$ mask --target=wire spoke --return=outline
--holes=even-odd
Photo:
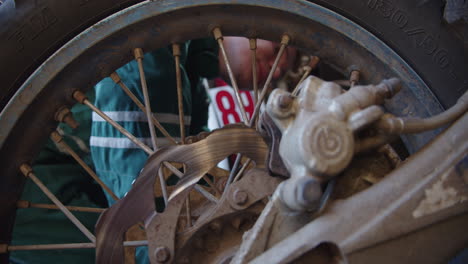
[[[120,200],[119,199],[111,189],[99,178],[96,174],[79,156],[63,139],[59,132],[55,131],[53,132],[52,132],[50,137],[54,142],[58,144],[79,163],[79,164],[97,183],[116,201]]]
[[[251,127],[254,125],[256,117],[259,113],[261,105],[266,96],[267,90],[269,89],[267,89],[273,77],[274,72],[275,72],[279,62],[286,48],[289,43],[290,39],[288,35],[283,35],[281,41],[281,45],[272,67],[269,73],[266,81],[264,85],[258,100],[255,106],[249,126]]]
[[[293,96],[297,96],[300,90],[300,87],[302,83],[307,77],[310,73],[310,72],[316,68],[320,60],[320,58],[316,56],[313,56],[311,60],[312,60],[309,66],[304,66],[305,70],[304,74],[298,82],[295,88],[292,93]]]
[[[167,168],[179,178],[182,178],[184,175],[185,174],[180,171],[174,166],[170,163],[166,161],[164,163],[163,161],[163,165]]]
[[[68,249],[78,249],[91,248],[95,248],[95,244],[93,243],[68,243],[64,244],[56,244],[24,245],[8,245],[7,247],[7,251],[11,252],[12,251],[35,250],[47,250]],[[7,253],[5,252],[0,252],[1,253]]]
[[[140,76],[141,83],[141,87],[143,92],[145,107],[145,111],[147,118],[151,137],[153,146],[153,150],[157,150],[158,146],[157,146],[155,129],[151,118],[152,114],[148,91],[146,79],[144,71],[143,63],[143,59],[144,55],[142,49],[140,48],[135,48],[134,51],[134,55],[137,62]]]
[[[246,169],[250,164],[252,160],[249,158],[248,158],[239,171],[233,181],[234,182],[238,181],[242,176]]]
[[[180,131],[180,135],[182,144],[185,144],[185,132],[184,109],[183,101],[182,86],[182,81],[180,67],[180,59],[181,53],[179,44],[172,44],[173,56],[174,56],[176,73],[177,98],[178,104],[179,119]],[[191,227],[191,214],[190,197],[189,193],[186,198],[185,204],[187,221],[187,227]],[[184,172],[186,171],[185,164],[183,167]]]
[[[223,36],[221,31],[219,27],[217,27],[213,29],[213,33],[214,37],[217,41],[221,51],[231,83],[234,89],[236,99],[240,109],[242,117],[242,121],[247,125],[248,125],[249,120],[243,103],[242,100],[236,80],[231,68],[224,46],[223,41]]]
[[[209,176],[208,178],[206,174],[203,178],[207,183],[210,187],[211,188],[214,190],[217,195],[221,195],[221,192],[220,191],[210,179]]]
[[[163,169],[162,165],[161,165],[158,171],[158,175],[160,182],[162,192],[164,201],[165,202],[165,206],[167,206],[168,201],[168,197],[167,188],[164,176]]]
[[[310,66],[304,66],[306,67],[305,71],[303,75],[299,81],[291,94],[294,96],[296,96],[298,94],[300,86],[305,79],[310,73],[312,69]]]
[[[175,60],[176,76],[177,95],[178,101],[179,120],[180,130],[180,135],[182,144],[185,144],[185,129],[184,112],[183,99],[182,82],[180,66],[180,59],[181,53],[179,44],[174,44],[172,45],[173,51],[173,55]]]
[[[204,197],[213,202],[216,203],[220,200],[207,191],[201,186],[197,184],[194,187],[194,189],[204,196]],[[169,162],[165,161],[164,163],[163,161],[164,166],[167,168],[179,178],[181,178],[185,175],[184,174],[171,164]]]
[[[256,51],[257,47],[257,41],[254,37],[253,39],[249,39],[250,48],[251,52],[252,74],[253,84],[254,95],[255,101],[258,101],[259,98],[257,97],[259,96],[258,92],[257,73]]]
[[[211,202],[216,203],[220,200],[219,199],[206,190],[201,186],[197,184],[196,184],[194,188],[195,188],[196,192],[197,191],[201,194],[206,198],[211,201]]]
[[[242,158],[242,156],[239,152],[236,157],[235,161],[230,172],[229,176],[224,189],[223,194],[226,193],[227,190],[229,185],[232,183],[235,177],[237,170],[238,167]]]
[[[62,244],[49,244],[27,245],[12,245],[0,244],[0,253],[5,253],[14,251],[33,250],[49,250],[72,249],[79,249],[94,248],[96,247],[94,243],[64,243]],[[128,247],[132,247],[145,246],[149,245],[147,240],[139,240],[137,241],[124,241],[123,246]]]
[[[249,40],[250,47],[251,53],[252,73],[253,86],[254,96],[254,102],[257,102],[259,99],[258,89],[257,70],[257,60],[256,55],[257,43],[257,39],[253,38]],[[258,114],[254,121],[255,123],[255,128],[258,122]]]
[[[131,99],[139,108],[141,111],[145,112],[146,110],[145,106],[143,104],[127,86],[123,82],[120,77],[116,72],[115,72],[110,75],[110,78],[117,84],[118,84],[121,88]],[[151,116],[153,123],[165,137],[169,139],[173,144],[177,144],[177,142],[167,131],[156,118],[153,113]]]
[[[91,242],[95,243],[95,237],[77,218],[59,201],[55,195],[51,193],[49,189],[37,178],[33,172],[32,168],[28,164],[23,164],[20,166],[20,170],[24,175],[24,176],[31,179],[43,192],[69,219],[79,229]]]
[[[20,199],[17,203],[17,208],[25,209],[26,208],[31,208],[52,209],[56,209],[60,210],[60,208],[54,204],[33,203],[29,201],[21,200]],[[76,206],[64,206],[70,211],[84,212],[97,213],[101,213],[105,211],[107,209],[103,208],[84,207]]]
[[[113,120],[100,110],[100,109],[93,105],[81,91],[74,91],[73,96],[78,102],[83,104],[89,107],[90,108],[100,116],[123,134],[128,138],[134,143],[145,151],[149,155],[153,154],[153,150],[150,148],[145,144],[139,140],[129,132]]]
[[[191,227],[192,223],[191,224],[192,220],[191,213],[190,196],[190,193],[189,193],[186,198],[185,203],[186,213],[187,223],[187,227]]]
[[[145,74],[144,75],[143,59],[144,55],[142,49],[136,48],[134,51],[135,58],[138,64],[142,89],[144,98],[145,109],[149,127],[151,137],[154,151],[157,151],[158,147],[156,140],[156,134],[154,125],[151,117],[153,116],[151,109],[150,101],[149,97],[147,84]],[[167,188],[164,179],[161,174],[161,169],[158,173],[161,183],[161,188],[163,195],[164,201],[167,206]],[[162,182],[161,180],[162,176]]]

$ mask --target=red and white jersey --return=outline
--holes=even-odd
[[[222,127],[227,124],[238,123],[242,121],[242,115],[240,111],[240,107],[237,102],[234,89],[226,83],[222,81],[215,81],[215,88],[210,88],[208,92],[211,99],[209,110],[209,115],[208,126],[210,130]],[[254,93],[250,90],[240,90],[240,95],[247,115],[250,119],[254,111],[255,105]]]

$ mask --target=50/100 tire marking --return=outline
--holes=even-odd
[[[410,18],[406,12],[396,7],[392,1],[388,0],[365,0],[367,8],[378,14],[389,21],[405,33],[409,37],[413,38],[417,47],[424,52],[424,54],[432,56],[432,61],[436,63],[439,68],[448,72],[451,78],[455,80],[460,80],[454,70],[453,64],[447,50],[440,47],[439,40],[429,33],[423,27],[411,26]],[[461,91],[464,87],[456,87]]]

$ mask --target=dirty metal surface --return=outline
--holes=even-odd
[[[347,256],[348,263],[380,263],[384,264],[397,263],[420,263],[431,264],[446,263],[464,249],[465,249],[468,242],[468,236],[462,231],[464,226],[468,223],[468,214],[454,216],[419,230],[406,234],[402,236],[352,253]]]
[[[285,178],[291,177],[288,170],[287,170],[279,153],[279,147],[282,135],[281,131],[278,128],[271,118],[267,113],[263,113],[260,117],[258,125],[259,131],[267,143],[269,147],[268,158],[267,163],[267,167],[271,175],[278,176]]]
[[[267,147],[256,131],[249,128],[228,128],[215,131],[205,139],[192,144],[177,146],[172,146],[162,149],[150,157],[140,176],[126,196],[102,214],[96,226],[96,236],[97,240],[96,259],[97,263],[123,263],[123,235],[130,227],[139,222],[145,222],[156,213],[154,199],[153,187],[156,183],[156,173],[163,161],[184,163],[187,168],[188,173],[184,176],[188,178],[195,177],[200,178],[219,162],[231,154],[240,153],[250,158],[261,168],[266,158]],[[179,196],[175,196],[174,206],[171,199],[164,215],[176,214],[178,216],[180,212],[180,206]],[[185,188],[181,192],[187,192],[191,189]],[[150,249],[153,246],[150,240]],[[178,224],[174,222],[165,224]]]
[[[65,106],[69,107],[75,104],[70,95],[76,90],[89,90],[97,82],[132,59],[131,55],[128,51],[138,46],[148,51],[165,46],[169,43],[209,36],[213,24],[221,25],[226,34],[277,40],[286,31],[291,37],[293,45],[315,52],[325,61],[344,72],[349,65],[355,64],[362,68],[362,81],[367,82],[376,82],[388,76],[399,76],[408,88],[396,102],[385,106],[392,112],[401,116],[426,116],[439,112],[441,108],[424,83],[405,61],[382,42],[356,24],[337,14],[315,4],[303,2],[283,1],[245,0],[233,2],[229,0],[207,0],[192,2],[170,1],[149,1],[133,6],[106,19],[85,31],[65,45],[39,67],[36,71],[21,87],[0,115],[0,157],[1,179],[0,192],[0,225],[4,228],[4,232],[0,232],[0,243],[6,243],[10,241],[17,201],[23,189],[24,179],[17,176],[19,164],[33,160],[48,136],[57,126],[57,122],[53,118],[57,110]],[[420,147],[434,134],[427,136],[410,136],[406,142],[412,151]],[[388,65],[400,65],[395,68]],[[25,135],[24,131],[33,131]],[[203,16],[196,15],[203,12]],[[193,23],[195,16],[197,23]],[[134,26],[140,30],[134,30]]]
[[[265,169],[259,169],[255,168],[250,170],[238,181],[232,183],[226,193],[217,205],[217,206],[200,217],[197,223],[190,229],[178,234],[176,238],[177,255],[179,260],[187,258],[194,262],[198,259],[202,262],[207,263],[214,263],[221,258],[228,257],[232,257],[232,251],[238,247],[242,239],[242,236],[245,230],[252,225],[264,207],[263,200],[273,193],[281,180],[279,178],[271,177]],[[238,201],[233,197],[240,192],[247,194],[245,201]],[[211,247],[208,244],[200,248],[200,240],[212,240]],[[159,237],[159,232],[154,232],[155,240],[163,242]],[[215,237],[208,238],[213,231],[216,233]]]
[[[375,85],[357,86],[343,93],[341,87],[333,82],[328,82],[314,76],[310,76],[301,84],[299,96],[295,97],[288,92],[276,88],[269,98],[266,108],[267,112],[282,134],[282,138],[279,148],[279,154],[292,177],[309,177],[321,182],[327,181],[343,171],[350,163],[355,153],[360,152],[360,142],[368,138],[361,139],[356,134],[370,126],[381,118],[384,112],[377,106],[383,104],[384,100],[391,98],[401,90],[401,82],[395,78],[384,80]]]
[[[252,263],[289,263],[325,241],[335,242],[345,254],[351,254],[372,246],[401,236],[463,213],[468,212],[468,191],[466,158],[468,151],[468,133],[465,128],[468,121],[468,114],[466,114],[428,146],[408,160],[373,187],[342,201],[336,201],[319,217],[276,245],[252,261]],[[464,231],[464,224],[457,227]],[[434,169],[433,164],[438,164]],[[463,236],[459,239],[467,239]]]
[[[340,199],[345,199],[378,183],[390,172],[397,167],[400,161],[392,157],[389,151],[383,150],[373,151],[369,153],[365,153],[355,156],[347,169],[335,179],[337,180],[331,199],[333,200]]]
[[[309,115],[316,115],[323,111],[336,111],[335,115],[328,115],[328,121],[335,122],[347,121],[351,131],[359,131],[369,127],[371,122],[376,122],[384,113],[376,110],[377,115],[368,115],[369,111],[357,111],[363,109],[374,110],[372,104],[382,100],[378,98],[393,87],[391,85],[379,86],[370,88],[373,92],[366,94],[367,88],[372,87],[355,87],[348,95],[357,93],[361,96],[352,96],[345,100],[340,100],[342,93],[341,88],[330,82],[322,82],[318,78],[312,77],[302,85],[302,90],[298,97],[293,97],[286,92],[275,90],[269,100],[267,106],[268,113],[263,114],[259,123],[262,135],[267,138],[267,142],[272,142],[272,138],[283,136],[282,148],[276,148],[276,153],[272,153],[274,142],[270,144],[270,148],[268,165],[271,172],[272,157],[276,156],[289,162],[288,167],[296,173],[280,184],[252,229],[243,237],[243,243],[231,263],[246,263],[277,243],[290,235],[320,215],[331,195],[336,199],[345,199],[379,182],[383,177],[394,169],[401,161],[395,152],[388,144],[368,153],[363,153],[354,156],[351,163],[344,170],[325,186],[321,186],[315,179],[315,171],[310,172],[304,169],[298,169],[303,162],[307,170],[311,156],[323,150],[317,149],[308,155],[304,155],[299,158],[292,153],[299,152],[303,145],[322,145],[313,137],[309,137],[307,132],[289,131],[300,126],[314,129],[318,127],[323,128],[325,123],[316,119],[303,119],[305,111]],[[333,136],[327,139],[329,148],[324,150],[331,152],[333,146],[341,152],[348,151],[353,155],[353,148],[342,150],[340,134],[330,129],[324,129]],[[295,135],[303,135],[298,144],[294,144],[290,141],[296,139]],[[341,102],[341,107],[337,106],[331,107],[337,101]],[[371,94],[384,88],[380,95]],[[346,114],[350,112],[354,112],[348,120]],[[344,126],[340,128],[346,131],[348,127]],[[364,136],[355,137],[357,141]],[[315,165],[319,161],[310,164]],[[333,190],[335,184],[337,188]]]

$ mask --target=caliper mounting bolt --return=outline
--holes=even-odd
[[[248,195],[245,191],[241,190],[236,190],[233,195],[234,201],[237,205],[245,205],[247,203],[248,199]]]

